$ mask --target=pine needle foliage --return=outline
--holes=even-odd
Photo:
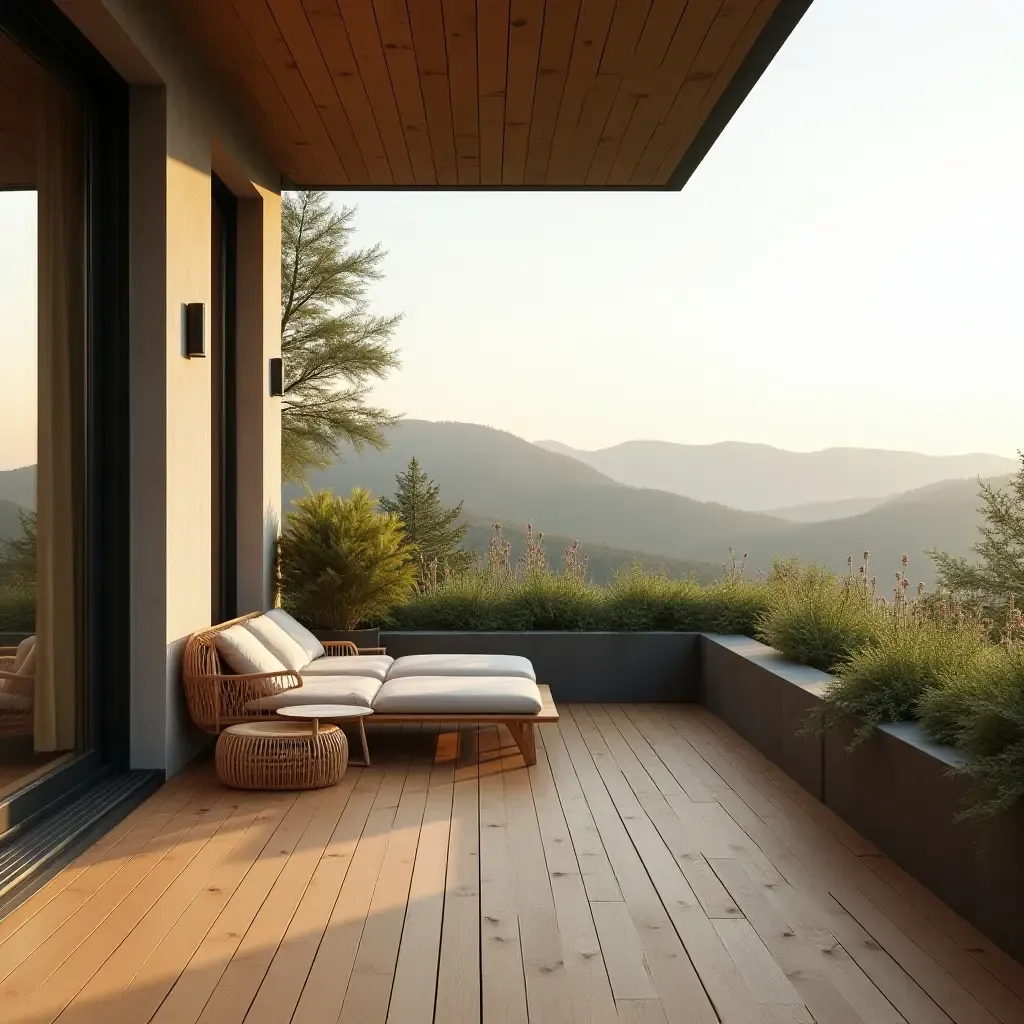
[[[986,645],[985,639],[975,629],[923,620],[913,622],[879,611],[879,625],[870,641],[859,646],[835,669],[835,677],[827,686],[823,699],[809,719],[806,731],[815,732],[839,726],[848,720],[854,723],[853,747],[867,740],[877,724],[907,721],[916,719],[923,695],[941,686],[949,677],[970,676]]]
[[[296,510],[289,513],[279,545],[278,569],[283,606],[310,628],[352,630],[369,621],[385,616],[392,607],[405,601],[413,591],[416,577],[415,549],[404,542],[402,527],[396,515],[378,512],[368,491],[355,489],[347,500],[328,491],[313,492],[295,502]]]
[[[357,451],[368,445],[382,450],[387,444],[381,428],[394,424],[398,418],[369,403],[370,387],[400,365],[392,340],[402,316],[374,316],[368,311],[367,285],[382,278],[381,265],[386,254],[378,244],[361,250],[353,245],[355,208],[336,208],[324,191],[285,194],[282,204],[282,288],[281,331],[285,378],[282,414],[282,473],[286,480],[302,480],[309,469],[326,468],[338,457],[340,444],[351,444]]]
[[[928,553],[936,563],[939,589],[962,599],[976,602],[993,621],[1002,622],[1012,599],[1024,606],[1024,452],[1020,452],[1021,469],[1005,489],[981,482],[979,497],[982,504],[978,510],[983,520],[980,530],[980,539],[972,548],[979,560],[973,563],[936,550]]]
[[[397,490],[392,498],[380,498],[378,504],[382,511],[396,515],[403,524],[405,542],[414,545],[418,553],[418,585],[422,588],[427,579],[437,573],[443,577],[463,575],[475,562],[475,554],[461,548],[460,544],[467,531],[466,525],[460,522],[464,502],[450,508],[444,506],[440,497],[440,486],[427,476],[416,457],[412,457],[405,472],[396,475]]]

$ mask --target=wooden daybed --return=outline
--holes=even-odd
[[[266,704],[303,686],[302,669],[283,668],[268,672],[234,673],[226,666],[217,645],[218,634],[261,617],[263,613],[255,612],[193,634],[186,643],[183,668],[184,689],[191,718],[200,729],[215,735],[230,725],[253,721],[280,719],[275,710],[265,707],[253,708],[254,703]],[[445,712],[440,713],[375,711],[370,721],[387,723],[410,722],[443,722],[505,725],[519,748],[527,765],[534,765],[537,759],[535,725],[558,721],[558,712],[547,685],[536,684],[542,707],[530,714]],[[361,650],[349,641],[320,641],[327,658],[334,658],[383,653],[383,649]],[[309,704],[321,704],[321,692],[311,692]],[[307,689],[313,689],[320,680],[307,678]]]

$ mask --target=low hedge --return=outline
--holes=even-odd
[[[739,580],[702,587],[693,580],[675,580],[636,569],[618,576],[611,586],[602,587],[546,572],[529,573],[523,578],[496,581],[485,574],[473,574],[451,580],[395,608],[375,626],[403,630],[482,631],[552,630],[557,631],[681,631],[752,634],[768,607],[768,589],[761,584]]]

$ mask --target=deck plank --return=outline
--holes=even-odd
[[[505,727],[493,722],[385,724],[373,729],[374,768],[352,767],[337,788],[297,794],[241,793],[223,788],[207,762],[179,775],[0,923],[0,1020],[14,1024],[308,1024],[324,1020],[411,1024],[457,1021],[517,1024],[570,1020],[601,1024],[829,1024],[1012,1024],[1024,1020],[1024,967],[1011,960],[704,709],[690,705],[566,705],[560,720],[539,726],[537,764],[528,768]]]

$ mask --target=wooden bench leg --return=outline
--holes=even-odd
[[[537,761],[535,727],[532,722],[507,722],[506,726],[519,748],[527,766],[535,765]]]

